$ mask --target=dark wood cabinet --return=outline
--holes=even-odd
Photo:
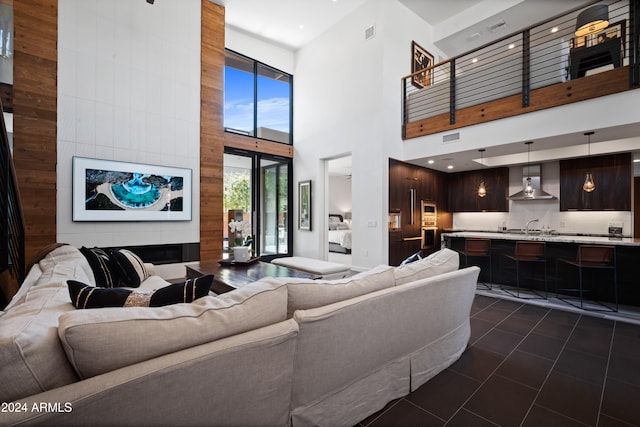
[[[389,265],[397,265],[409,256],[421,250],[421,240],[417,238],[422,236],[421,223],[421,204],[423,200],[435,203],[437,208],[438,224],[438,230],[435,235],[436,248],[439,248],[440,236],[440,229],[452,227],[452,217],[448,209],[448,194],[447,190],[448,180],[447,174],[393,159],[389,159],[389,212],[400,213],[401,217],[401,226],[399,230],[389,230]],[[428,251],[422,253],[427,256]]]
[[[631,211],[632,160],[631,153],[621,153],[612,155],[563,160],[560,161],[560,211],[581,210],[592,210],[597,211],[608,210]],[[586,175],[589,171],[592,175],[597,188],[589,194],[582,189]]]
[[[493,168],[474,171],[453,173],[448,176],[448,188],[449,210],[452,212],[480,212],[484,211],[503,212],[508,212],[508,202],[507,198],[509,175],[509,169],[505,167],[501,168]],[[477,194],[478,187],[481,181],[485,182],[487,193],[486,197],[479,197]]]

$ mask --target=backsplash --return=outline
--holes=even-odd
[[[528,221],[534,219],[539,219],[539,222],[532,223],[530,229],[540,229],[547,226],[551,229],[561,234],[608,234],[608,226],[613,225],[623,225],[623,235],[629,237],[633,236],[632,223],[632,213],[627,211],[566,212],[552,211],[548,209],[538,209],[531,205],[536,202],[527,202],[527,209],[519,209],[512,207],[512,211],[507,213],[498,212],[470,213],[453,213],[453,228],[457,230],[490,231],[497,231],[499,226],[509,229],[523,229]]]

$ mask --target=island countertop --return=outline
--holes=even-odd
[[[640,239],[628,237],[591,236],[585,235],[542,234],[532,234],[526,235],[523,233],[499,232],[479,231],[454,231],[452,232],[444,232],[441,237],[446,238],[446,237],[455,238],[486,238],[498,240],[529,240],[562,243],[585,244],[601,244],[623,246],[640,246]]]

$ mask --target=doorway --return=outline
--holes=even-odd
[[[266,261],[281,256],[289,256],[292,237],[292,213],[290,207],[292,196],[292,178],[291,159],[259,153],[227,148],[224,155],[224,164],[223,237],[223,252],[227,258],[233,246],[250,246],[253,254]]]
[[[348,265],[352,265],[352,249],[353,245],[352,232],[353,219],[352,214],[352,155],[347,155],[327,160],[327,206],[329,214],[327,236],[327,261]]]

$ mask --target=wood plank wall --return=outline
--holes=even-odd
[[[14,1],[14,83],[13,87],[14,139],[14,160],[24,215],[26,238],[26,261],[30,261],[43,246],[56,242],[56,174],[57,152],[57,40],[58,0]]]
[[[208,0],[202,0],[201,33],[201,97],[200,166],[200,262],[214,262],[222,258],[223,234],[223,170],[224,148],[223,113],[224,69],[224,8]]]

